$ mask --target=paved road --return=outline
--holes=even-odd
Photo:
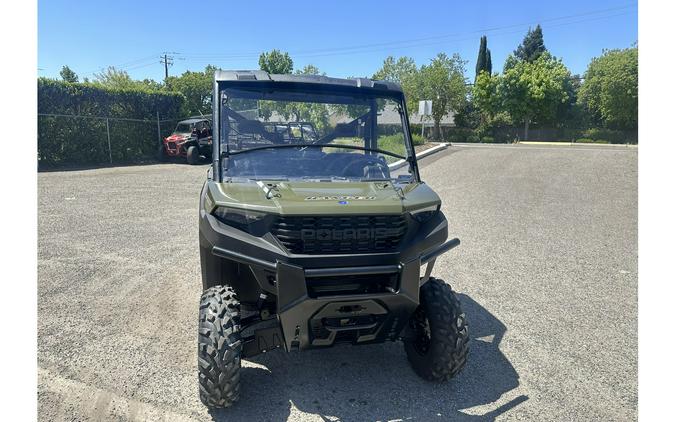
[[[392,420],[635,420],[637,415],[637,149],[608,148],[458,146],[424,160],[423,177],[442,196],[452,235],[462,238],[462,245],[440,259],[434,274],[447,280],[458,291],[470,323],[472,342],[469,362],[461,375],[448,384],[430,384],[417,378],[408,365],[401,344],[394,343],[356,348],[346,347],[290,354],[274,352],[244,363],[241,403],[226,411],[209,414],[198,400],[196,377],[196,326],[200,285],[197,240],[197,198],[207,167],[170,164],[39,174],[38,405],[40,419],[255,420],[333,421]]]

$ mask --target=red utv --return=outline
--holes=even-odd
[[[308,122],[297,122],[279,123],[271,122],[264,125],[266,130],[271,133],[275,133],[287,142],[311,142],[315,141],[319,138],[316,130],[312,123]]]
[[[205,118],[192,118],[186,120],[180,121],[171,135],[165,138],[159,148],[158,157],[160,161],[165,161],[171,157],[186,157],[188,164],[198,164],[202,157],[208,159],[211,157],[212,145],[212,135],[211,122]]]

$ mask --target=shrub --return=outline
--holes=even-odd
[[[474,130],[466,128],[449,127],[443,129],[442,133],[444,141],[449,142],[467,142],[468,137],[474,134]]]
[[[424,138],[419,134],[414,134],[413,132],[412,137],[412,142],[414,146],[422,145],[426,143],[426,139]]]
[[[575,141],[577,143],[586,143],[605,144],[609,144],[609,142],[608,141],[599,139],[600,140],[595,140],[587,138],[580,138]]]
[[[494,143],[495,139],[493,137],[489,136],[485,136],[481,138],[481,142],[484,143]]]
[[[480,141],[483,142],[491,142],[506,143],[512,141],[514,137],[512,133],[513,129],[513,123],[508,114],[501,112],[503,113],[498,113],[491,117],[486,116],[475,131],[476,135],[481,139],[485,138],[492,139],[489,141]]]
[[[473,143],[477,143],[480,142],[480,138],[476,134],[472,133],[466,137],[465,142]]]
[[[396,134],[378,136],[377,143],[377,148],[384,151],[393,153],[405,157],[407,154],[406,146],[403,140],[403,134],[400,132]],[[354,137],[352,138],[340,138],[334,141],[333,143],[363,146],[363,139],[358,137]],[[418,134],[412,134],[412,141],[415,146],[424,144],[427,141]],[[399,160],[399,158],[387,155],[384,156],[388,164]]]
[[[135,161],[155,155],[158,141],[156,121],[158,112],[162,119],[179,117],[184,97],[179,93],[155,91],[149,88],[113,89],[87,83],[69,83],[40,77],[38,81],[38,114],[52,114],[52,116],[38,116],[38,154],[40,166],[54,166],[68,164],[97,164],[108,162],[110,154],[114,162],[124,162]],[[148,120],[144,122],[109,120],[111,152],[108,149],[106,120],[99,118],[75,118],[70,115],[94,117],[111,117]]]
[[[608,143],[616,144],[628,142],[629,138],[626,132],[622,131],[602,128],[593,128],[587,130],[582,133],[582,138],[586,138],[594,140],[604,140]]]
[[[390,152],[404,156],[406,155],[406,151],[402,133],[397,134],[382,136],[378,136],[378,148],[382,150]],[[412,134],[413,145],[421,145],[427,141],[418,134]],[[389,160],[396,161],[395,157],[387,157],[388,162]]]

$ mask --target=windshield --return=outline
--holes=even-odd
[[[354,181],[399,179],[405,181],[413,180],[407,160],[411,152],[405,129],[402,105],[398,99],[377,96],[303,92],[235,89],[221,91],[220,124],[220,152],[226,159],[222,161],[223,178],[268,179],[307,179]]]
[[[177,133],[191,133],[192,131],[192,126],[189,124],[183,123],[179,123],[181,124],[178,124],[174,132]]]

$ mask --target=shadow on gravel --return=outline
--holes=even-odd
[[[344,346],[298,353],[285,353],[278,351],[256,357],[251,362],[260,366],[242,368],[241,400],[231,408],[211,412],[214,421],[252,420],[271,421],[286,420],[290,415],[291,403],[301,411],[317,416],[326,421],[399,420],[470,420],[491,421],[529,398],[522,395],[496,408],[474,411],[481,415],[468,415],[460,410],[493,403],[505,393],[519,386],[519,376],[511,364],[498,349],[507,328],[488,311],[468,296],[460,293],[459,297],[469,322],[471,339],[469,359],[463,372],[448,383],[437,384],[424,381],[417,377],[409,366],[401,342],[359,347]]]

